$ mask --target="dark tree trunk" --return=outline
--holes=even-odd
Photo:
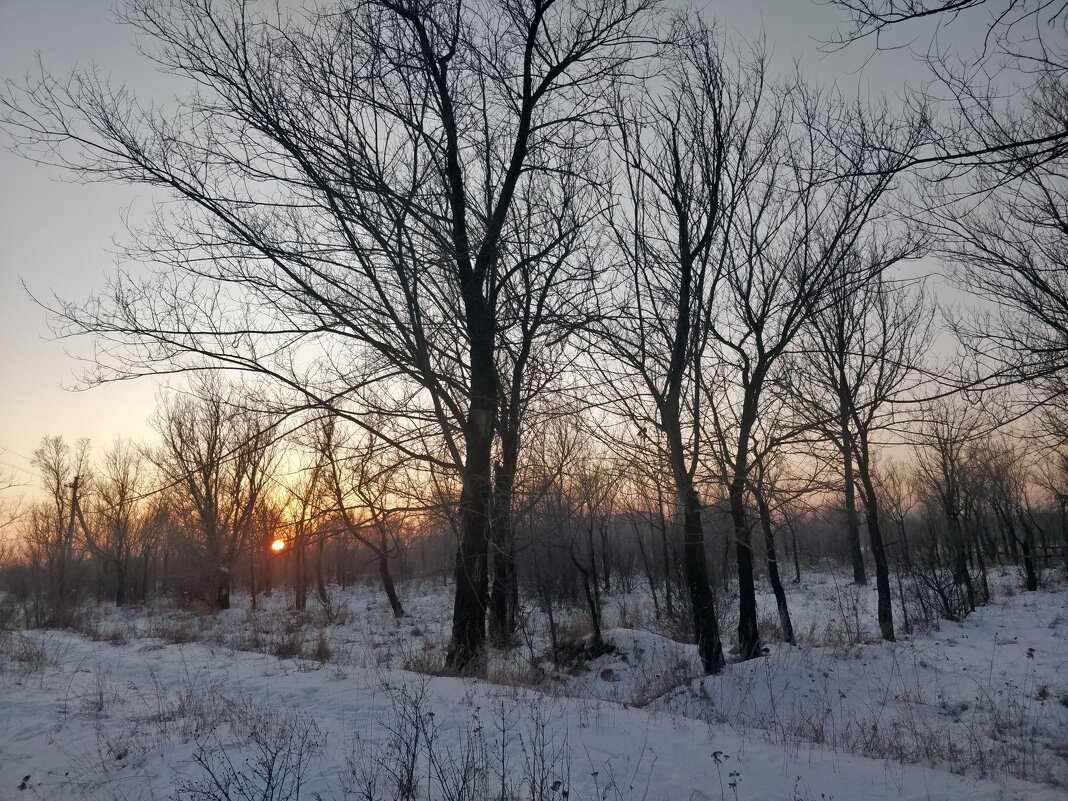
[[[732,477],[728,492],[736,559],[739,601],[738,643],[741,660],[753,659],[762,655],[758,626],[751,539],[745,502],[745,494],[749,464],[750,437],[756,420],[756,406],[761,384],[760,376],[754,376],[747,387],[739,422],[739,430],[732,470]]]
[[[317,547],[316,568],[316,589],[318,600],[323,606],[327,606],[329,602],[329,598],[325,582],[324,571],[324,556],[326,537],[321,532],[318,537]]]
[[[904,516],[902,516],[896,521],[902,548],[902,557],[906,567],[911,568],[911,559]]]
[[[841,431],[842,441],[842,458],[844,481],[844,500],[847,529],[847,542],[853,569],[854,583],[859,586],[867,585],[867,579],[860,538],[859,516],[857,512],[853,455],[853,437],[848,424],[844,424]]]
[[[895,641],[895,635],[892,612],[892,600],[889,577],[889,569],[882,532],[878,499],[872,479],[867,438],[862,431],[859,444],[858,470],[863,489],[862,495],[865,506],[869,540],[875,565],[877,592],[877,616],[882,638],[887,641]]]
[[[687,585],[692,603],[694,628],[703,669],[709,675],[719,673],[725,664],[720,633],[707,568],[700,501],[696,492],[691,485],[685,490],[684,503],[683,559]]]
[[[583,593],[585,598],[593,630],[591,648],[593,654],[598,655],[604,651],[600,595],[600,583],[597,571],[597,562],[593,539],[593,526],[592,521],[586,528],[587,550],[587,563],[576,555],[573,542],[570,551],[572,562],[581,575]]]
[[[1019,512],[1021,526],[1024,530],[1024,536],[1018,540],[1023,559],[1025,574],[1026,587],[1028,591],[1037,591],[1039,584],[1038,574],[1035,563],[1033,530],[1030,523],[1024,518],[1022,508]]]
[[[141,559],[140,584],[138,596],[138,600],[142,602],[147,601],[149,568],[150,556],[147,548],[143,553]]]
[[[255,567],[256,555],[258,550],[254,543],[252,548],[250,547],[248,556],[250,592],[251,597],[250,604],[252,610],[255,611],[257,607],[257,594],[258,590],[257,583],[257,577]]]
[[[793,560],[795,572],[793,583],[800,584],[801,576],[796,530],[792,524],[790,527],[792,551]]]
[[[631,520],[636,542],[642,562],[643,570],[645,574],[650,590],[654,607],[654,617],[656,621],[662,620],[660,604],[656,587],[656,583],[652,567],[643,539],[641,531],[635,519],[632,516]]]
[[[497,413],[497,370],[494,357],[495,339],[495,321],[484,299],[477,276],[482,271],[479,265],[471,276],[467,277],[462,288],[470,338],[470,409],[465,425],[465,461],[459,511],[459,532],[454,571],[455,591],[451,638],[446,660],[447,666],[454,670],[480,670],[484,661],[488,580],[488,557],[490,514],[493,501],[492,482],[492,445]]]
[[[744,491],[744,474],[737,474],[729,489],[729,497],[736,555],[739,602],[738,640],[740,659],[746,660],[762,656],[762,651],[758,628],[751,540],[745,506]]]
[[[610,550],[607,525],[601,525],[600,530],[602,576],[603,586],[605,595],[611,595],[611,573],[613,566]]]
[[[396,619],[400,619],[405,615],[396,591],[390,568],[386,539],[383,533],[379,555],[379,571],[383,586],[393,614]]]
[[[306,607],[307,596],[306,583],[305,554],[304,536],[301,534],[294,538],[295,546],[292,553],[293,571],[292,577],[294,596],[294,606],[296,610],[303,611]]]
[[[516,611],[513,602],[513,585],[518,582],[514,557],[514,527],[512,512],[515,473],[517,465],[518,448],[510,441],[505,448],[504,460],[495,469],[494,503],[490,547],[493,563],[493,575],[489,603],[489,631],[491,642],[500,647],[508,644],[515,630]]]
[[[954,583],[965,586],[967,596],[969,611],[974,611],[976,604],[975,592],[968,564],[967,553],[967,548],[960,520],[958,514],[947,509],[947,520],[950,536],[954,549]]]
[[[468,424],[466,461],[460,500],[459,534],[454,569],[455,590],[451,638],[446,663],[449,668],[460,671],[481,669],[484,657],[488,576],[489,512],[492,501],[491,454],[495,412],[495,369],[492,356],[492,344],[487,344],[478,352],[482,359],[473,359],[472,370],[473,396]]]
[[[755,493],[761,525],[765,542],[765,549],[769,578],[775,598],[784,641],[791,645],[796,645],[795,637],[786,596],[779,572],[774,533],[770,509],[761,489],[757,488]]]
[[[1062,540],[1063,572],[1068,579],[1068,500],[1061,498],[1059,500],[1060,520],[1060,524],[1062,535]]]
[[[661,540],[665,587],[665,613],[670,620],[674,616],[672,584],[675,567],[674,561],[671,557],[671,549],[669,543],[667,522],[663,512],[663,501],[662,494],[658,484],[658,508],[657,513]]]
[[[216,590],[214,602],[216,610],[226,610],[230,608],[231,583],[230,571],[222,567],[217,573]]]

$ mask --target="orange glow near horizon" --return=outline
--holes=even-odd
[[[275,539],[271,544],[271,550],[276,553],[279,553],[284,550],[286,545],[284,540],[280,539]]]

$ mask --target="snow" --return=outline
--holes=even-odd
[[[532,637],[512,655],[494,654],[490,681],[420,674],[404,668],[437,666],[447,630],[448,587],[415,583],[401,588],[410,618],[394,621],[372,587],[352,590],[334,624],[285,612],[280,593],[252,613],[245,605],[212,618],[159,609],[103,609],[88,628],[98,639],[61,631],[8,632],[0,644],[0,799],[203,799],[208,766],[223,774],[227,764],[250,776],[265,742],[284,745],[307,761],[301,799],[351,799],[374,778],[381,798],[395,798],[397,786],[381,765],[399,765],[405,743],[423,750],[415,757],[415,797],[445,798],[461,764],[478,762],[488,797],[500,797],[501,776],[518,797],[585,799],[786,799],[1064,799],[1068,785],[1068,587],[999,597],[965,620],[891,644],[856,642],[772,646],[766,658],[730,665],[721,677],[700,677],[694,648],[618,616],[618,600],[611,605],[605,639],[613,650],[581,667],[555,673],[534,687],[523,686],[543,642]],[[837,577],[790,590],[798,631],[830,631],[843,609]],[[300,656],[282,659],[271,654],[288,637]],[[857,590],[865,627],[873,591]],[[309,657],[323,644],[331,654],[325,663]]]

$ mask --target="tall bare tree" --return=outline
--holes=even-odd
[[[620,190],[624,198],[613,224],[620,265],[616,309],[599,336],[612,361],[601,365],[604,389],[646,444],[657,441],[644,432],[648,425],[661,436],[683,524],[682,558],[693,615],[695,637],[706,673],[718,673],[724,663],[720,633],[708,573],[701,500],[695,477],[699,465],[703,409],[699,383],[706,357],[711,308],[729,261],[730,232],[739,202],[764,165],[773,136],[765,120],[765,63],[760,51],[741,56],[729,54],[716,31],[696,24],[679,30],[679,42],[664,70],[666,89],[620,100],[616,115],[616,142],[624,182]]]
[[[161,441],[152,458],[164,482],[172,488],[172,497],[186,530],[192,537],[202,574],[196,577],[205,600],[216,609],[229,609],[233,571],[246,548],[258,504],[264,499],[276,454],[275,441],[277,434],[267,417],[240,405],[241,392],[224,386],[215,378],[200,381],[193,394],[164,397],[152,423]]]
[[[917,447],[917,469],[922,481],[922,487],[943,518],[946,529],[946,544],[951,554],[954,585],[965,587],[967,609],[961,610],[964,614],[975,609],[976,593],[968,563],[969,545],[963,526],[966,487],[972,467],[969,449],[981,432],[977,412],[958,401],[940,401],[932,404],[926,409],[920,432],[920,443]]]
[[[126,602],[136,562],[150,546],[156,530],[156,509],[150,492],[152,477],[148,461],[140,449],[128,441],[118,440],[102,454],[94,482],[94,491],[88,503],[78,504],[78,517],[85,544],[91,554],[103,563],[110,574],[115,605],[120,606]]]
[[[78,552],[77,521],[79,506],[90,482],[90,445],[87,439],[80,439],[73,448],[60,436],[45,436],[32,455],[32,463],[41,479],[44,498],[30,507],[26,543],[30,561],[38,586],[38,597],[41,603],[36,606],[32,625],[67,626],[77,590],[72,576]]]
[[[876,573],[879,624],[884,639],[894,640],[888,568],[873,453],[880,432],[902,422],[901,402],[912,400],[926,378],[925,359],[932,340],[932,307],[921,290],[913,290],[907,282],[895,281],[888,273],[895,259],[911,255],[907,235],[889,251],[855,255],[869,264],[869,269],[848,268],[828,287],[826,303],[802,336],[803,352],[791,392],[803,414],[828,436],[840,453],[848,519],[849,545],[856,583],[865,583],[857,517],[853,497],[854,485],[860,489]],[[868,280],[852,280],[857,273],[868,272]]]
[[[462,483],[450,665],[462,669],[478,661],[484,644],[493,451],[499,408],[498,364],[504,239],[518,194],[539,174],[569,171],[599,134],[595,123],[614,84],[629,70],[637,49],[646,43],[653,0],[607,4],[594,0],[394,0],[262,14],[247,3],[204,0],[130,0],[120,18],[134,28],[157,67],[194,83],[172,115],[143,105],[90,70],[61,80],[47,74],[6,96],[6,125],[32,155],[51,154],[84,178],[150,184],[180,201],[142,241],[144,256],[161,267],[145,281],[120,272],[106,292],[87,304],[54,304],[62,333],[97,335],[104,378],[205,366],[254,370],[293,394],[293,405],[327,407],[359,424],[361,404],[376,406],[391,427],[377,433],[402,450],[454,472]],[[409,435],[413,428],[430,429],[439,440],[429,452]]]
[[[398,476],[404,472],[404,462],[396,459],[396,453],[369,435],[358,436],[340,430],[336,420],[326,420],[316,432],[315,446],[324,468],[324,478],[331,500],[330,511],[340,524],[344,535],[355,540],[371,552],[377,562],[381,581],[394,616],[400,619],[404,612],[396,590],[391,567],[400,550],[397,534],[405,516],[409,512]]]
[[[895,120],[885,107],[868,109],[835,96],[817,92],[799,83],[780,90],[775,123],[768,138],[769,155],[760,166],[757,178],[749,183],[733,221],[724,278],[710,313],[710,335],[719,356],[716,369],[706,375],[707,390],[733,433],[726,476],[736,553],[740,606],[738,638],[743,660],[761,654],[753,576],[753,560],[745,498],[753,465],[754,440],[764,394],[806,325],[826,302],[826,293],[836,280],[865,281],[874,267],[856,263],[852,255],[872,242],[887,241],[894,222],[888,198],[896,174],[919,140],[920,128],[908,120]]]

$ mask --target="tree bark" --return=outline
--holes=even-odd
[[[892,612],[892,600],[889,577],[889,570],[881,528],[879,504],[871,474],[867,437],[862,433],[859,439],[859,454],[857,465],[863,490],[862,496],[865,507],[868,532],[876,573],[877,597],[877,616],[882,638],[887,641],[896,641]]]
[[[707,568],[700,500],[694,488],[690,486],[685,489],[683,546],[685,575],[693,609],[693,623],[703,670],[710,675],[719,673],[725,664],[720,633]]]
[[[847,529],[847,542],[853,569],[854,583],[859,586],[866,586],[867,579],[861,544],[859,522],[855,494],[855,480],[853,458],[853,438],[848,423],[844,423],[841,430],[842,444],[842,457],[844,481],[844,500]]]
[[[770,509],[761,489],[757,488],[754,494],[757,502],[759,515],[765,542],[765,551],[769,578],[776,601],[778,614],[783,634],[784,641],[791,645],[796,645],[795,637],[786,596],[779,572],[774,533]]]
[[[446,659],[447,666],[456,671],[476,670],[481,667],[485,649],[490,509],[492,501],[491,457],[496,410],[496,370],[493,358],[493,325],[488,321],[483,321],[472,338],[471,351],[471,406],[465,434],[466,453],[460,502],[459,540],[457,546],[454,577],[455,589],[451,639]]]
[[[503,646],[509,642],[515,630],[516,611],[512,600],[515,596],[512,589],[517,580],[514,552],[514,526],[512,515],[514,480],[517,465],[518,447],[505,447],[504,459],[495,470],[494,502],[490,549],[493,560],[493,577],[490,594],[489,609],[489,626],[490,638],[494,645]]]
[[[758,393],[759,384],[755,376],[747,388],[739,424],[739,431],[731,481],[728,492],[736,556],[739,602],[738,641],[741,660],[748,660],[762,655],[762,648],[759,637],[753,568],[752,548],[745,504],[745,493],[748,468],[749,441],[756,418],[755,397]]]
[[[388,547],[385,532],[381,536],[381,546],[379,552],[379,571],[383,586],[393,614],[396,619],[400,619],[405,615],[396,590],[389,564]]]

